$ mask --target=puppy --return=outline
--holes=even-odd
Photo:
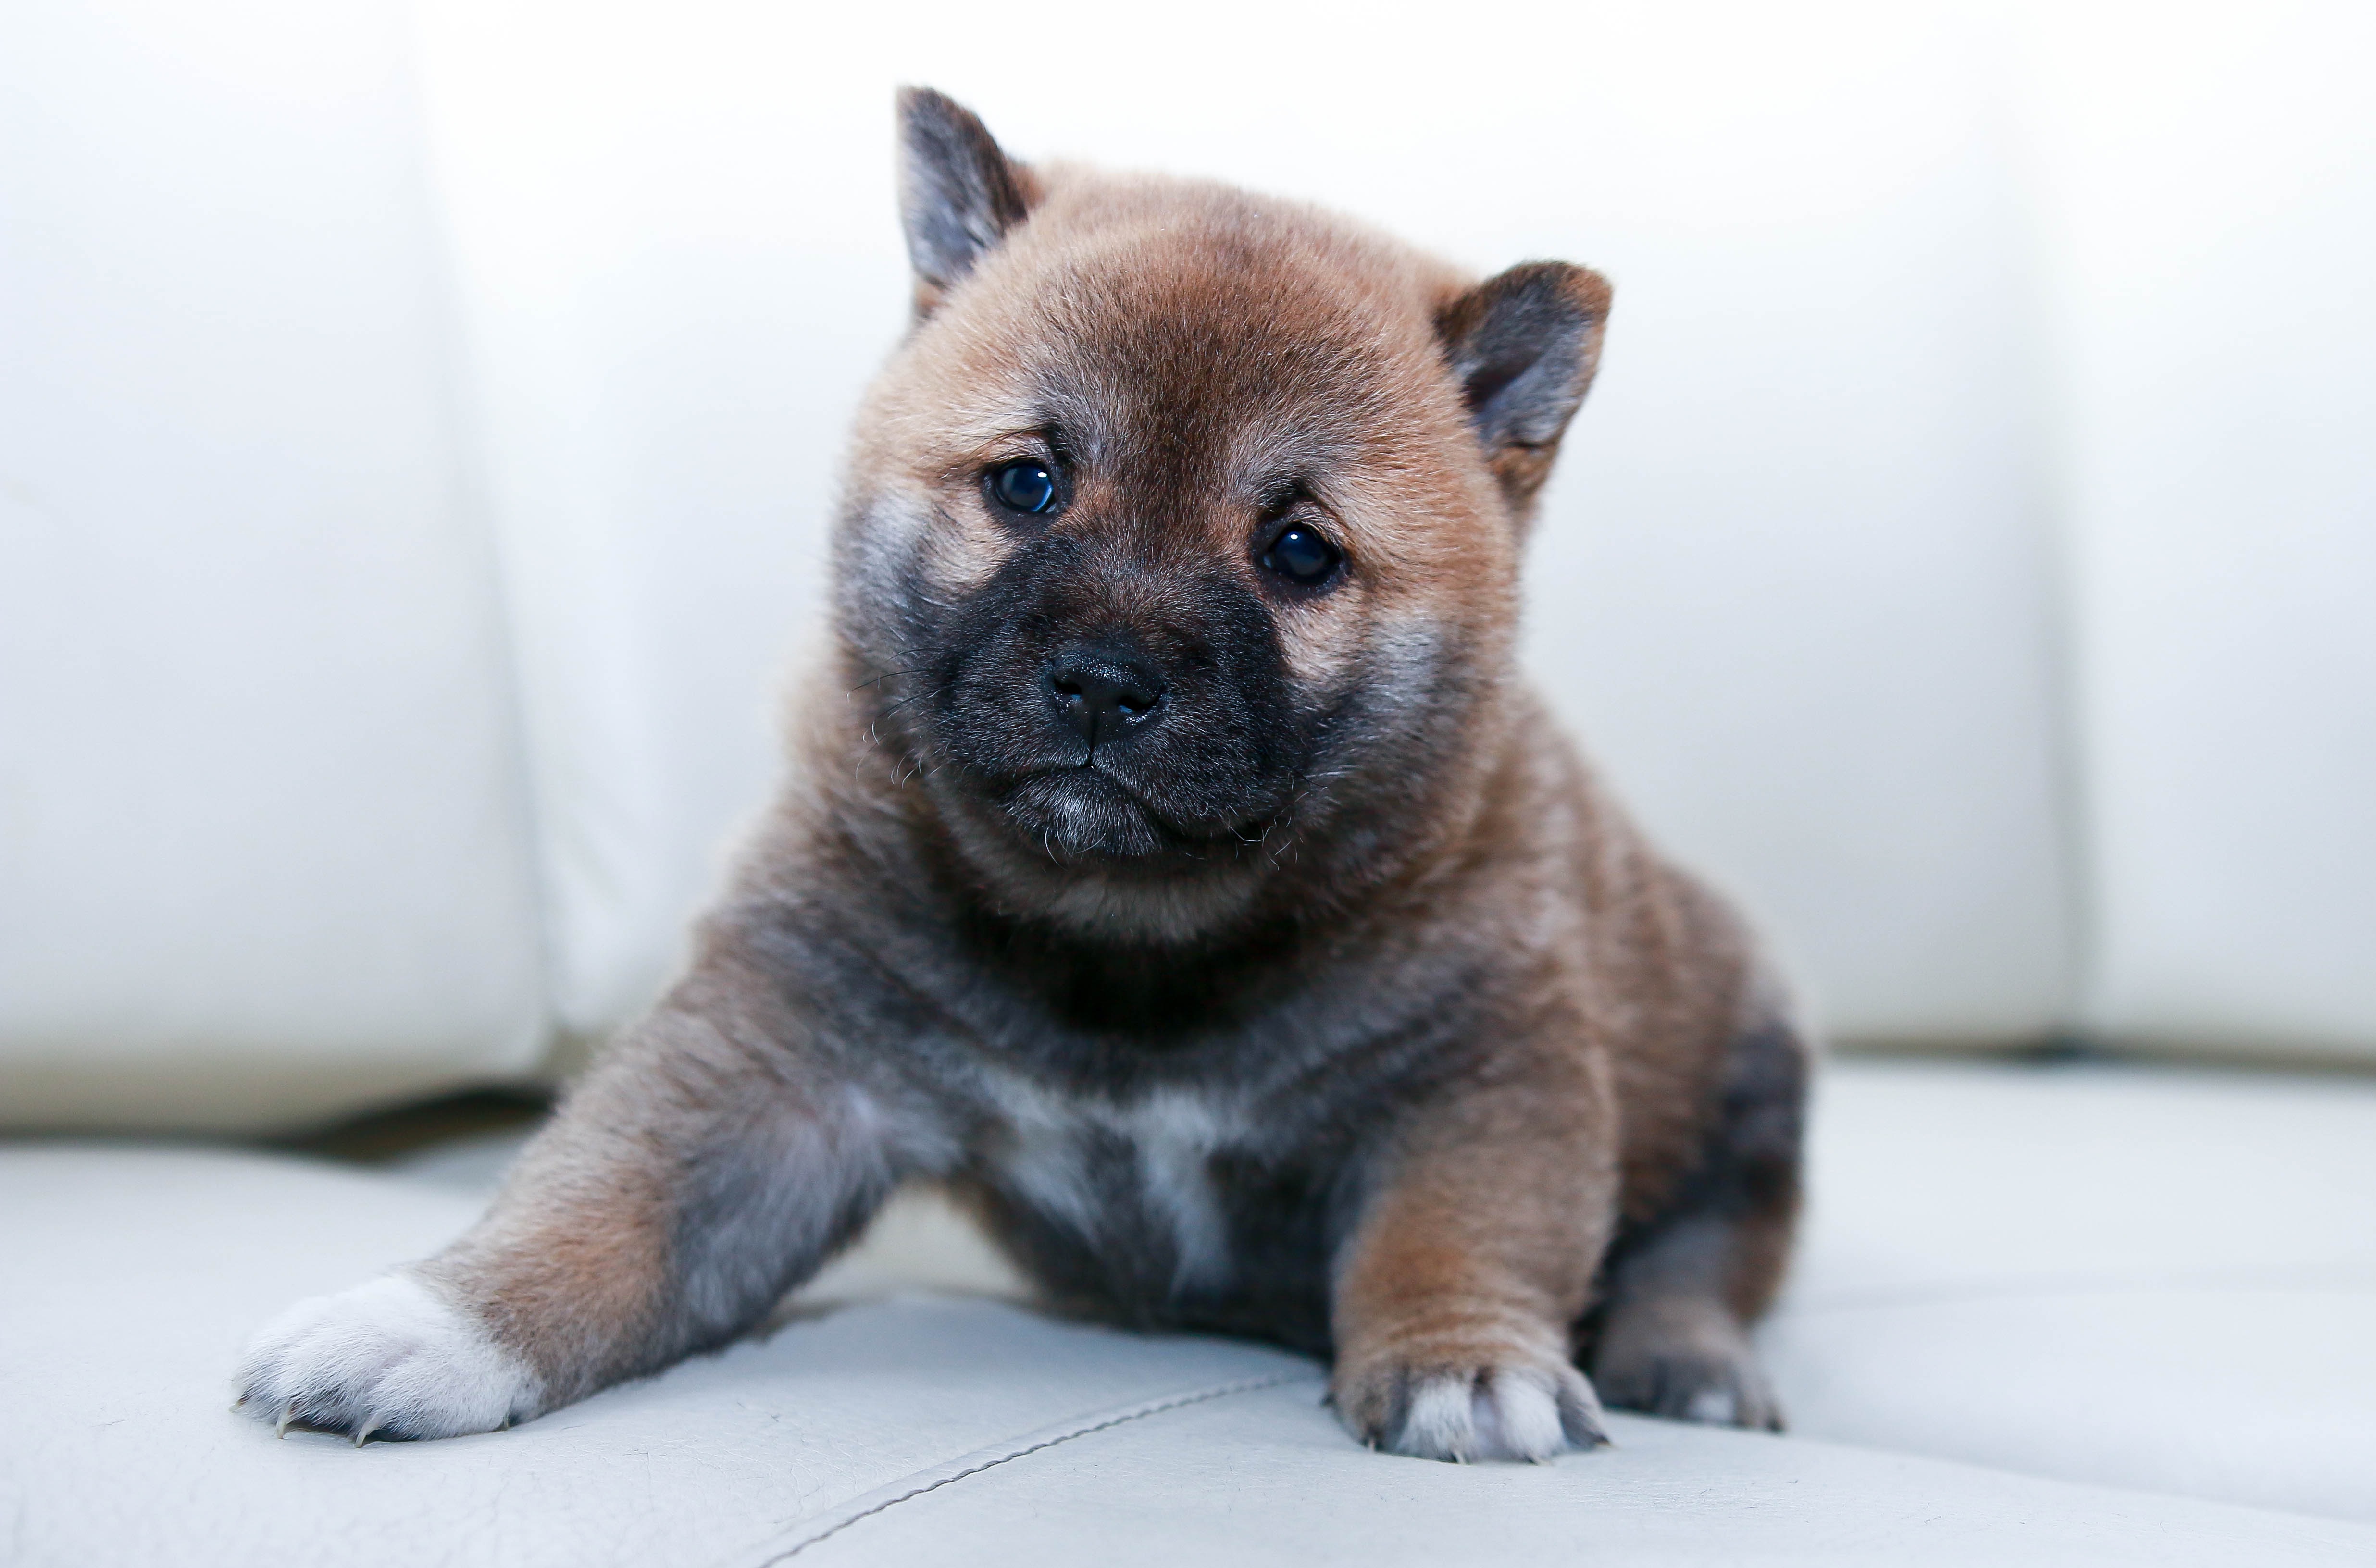
[[[899,100],[915,321],[860,413],[835,541],[834,664],[798,716],[794,778],[701,927],[689,971],[573,1091],[480,1225],[440,1255],[283,1315],[254,1342],[239,1378],[248,1410],[365,1436],[436,1437],[503,1427],[735,1338],[855,1236],[897,1183],[937,1179],[968,1198],[1052,1301],[1131,1324],[1257,1335],[1333,1359],[1333,1407],[1359,1441],[1418,1456],[1537,1459],[1603,1441],[1599,1403],[1760,1429],[1780,1424],[1746,1334],[1775,1291],[1793,1225],[1806,1052],[1733,913],[1656,853],[1586,769],[1514,667],[1520,552],[1538,493],[1596,368],[1610,290],[1590,270],[1535,262],[1480,282],[1342,219],[1210,184],[1017,163],[956,103],[912,90]]]

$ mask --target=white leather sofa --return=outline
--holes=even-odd
[[[247,1562],[768,1564],[783,1562],[2375,1562],[2376,1550],[2376,515],[2373,30],[2364,11],[1939,6],[1517,9],[1467,35],[1429,11],[1374,10],[1359,29],[1279,5],[1160,16],[1051,6],[988,31],[953,5],[828,20],[794,7],[26,0],[0,11],[0,1561],[18,1564]],[[1432,1466],[1360,1451],[1319,1408],[1316,1368],[1259,1346],[1128,1336],[1040,1317],[981,1242],[916,1194],[754,1341],[500,1435],[360,1449],[229,1415],[230,1360],[262,1317],[434,1247],[472,1218],[507,1145],[447,1142],[369,1168],[293,1157],[255,1141],[478,1085],[552,1083],[661,982],[724,844],[769,784],[772,690],[812,631],[840,425],[904,305],[888,184],[889,84],[925,79],[975,103],[1012,148],[1198,171],[1347,206],[1483,267],[1545,252],[1601,265],[1620,286],[1610,351],[1535,543],[1532,661],[1658,831],[1761,909],[1844,1046],[1819,1089],[1808,1241],[1765,1344],[1794,1425],[1783,1439],[1618,1418],[1615,1448],[1539,1467]]]

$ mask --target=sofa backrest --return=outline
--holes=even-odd
[[[509,638],[475,466],[450,289],[423,154],[403,9],[381,0],[316,0],[250,8],[33,3],[0,9],[0,1117],[9,1123],[247,1125],[305,1118],[464,1078],[532,1070],[547,1033],[541,931]]]
[[[1539,8],[1544,47],[1258,13],[1276,55],[1329,62],[1286,91],[1239,54],[1255,10],[1176,31],[1087,6],[1098,24],[984,35],[950,5],[821,23],[811,12],[266,0],[234,16],[34,0],[0,18],[0,78],[23,133],[0,138],[0,1115],[11,1122],[265,1125],[441,1085],[522,1073],[626,1018],[665,981],[691,912],[775,774],[774,691],[814,637],[841,432],[872,366],[902,329],[906,286],[887,169],[890,84],[921,78],[975,103],[1013,149],[1202,172],[1350,209],[1482,270],[1548,253],[1600,266],[1619,285],[1609,352],[1532,545],[1531,666],[1652,826],[1759,909],[1837,1035],[1950,1044],[2023,1042],[2083,1028],[2133,1045],[2376,1056],[2376,634],[2354,609],[2376,566],[2376,496],[2355,435],[2376,411],[2376,309],[2348,266],[2376,230],[2376,160],[2349,77],[2368,41],[2347,10],[2157,32],[2143,86],[2120,30],[2023,7]],[[2315,57],[2332,90],[2299,90],[2282,65]]]
[[[2365,1062],[2376,1057],[2376,100],[2365,89],[2376,61],[2376,12],[2365,6],[2223,7],[2209,24],[2139,27],[2082,6],[2056,18],[2029,78],[2037,137],[2055,155],[2037,163],[2043,278],[2059,320],[2055,380],[2071,585],[2069,684],[2082,787],[2073,827],[2090,911],[2081,1022],[2106,1039],[2227,1055],[2245,1051]]]

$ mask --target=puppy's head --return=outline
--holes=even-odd
[[[1005,909],[1120,942],[1204,938],[1295,892],[1338,899],[1390,873],[1470,811],[1504,704],[1522,530],[1560,438],[1593,376],[1610,291],[1597,274],[1558,263],[1525,265],[1478,285],[1385,238],[1304,208],[1204,184],[1015,163],[972,114],[933,92],[902,95],[903,211],[916,278],[916,323],[861,414],[838,545],[838,630],[872,708],[873,738],[903,763],[978,885]]]

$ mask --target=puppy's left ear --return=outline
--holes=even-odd
[[[916,316],[921,319],[1010,231],[1023,222],[1039,191],[1030,170],[1007,159],[979,117],[944,95],[928,89],[904,88],[897,94],[900,142],[899,191],[906,241],[916,279]]]
[[[1448,362],[1461,387],[1479,442],[1515,514],[1524,518],[1549,473],[1562,434],[1586,394],[1596,371],[1612,293],[1608,280],[1594,271],[1564,263],[1542,262],[1515,266],[1455,297],[1438,310],[1436,326]]]

